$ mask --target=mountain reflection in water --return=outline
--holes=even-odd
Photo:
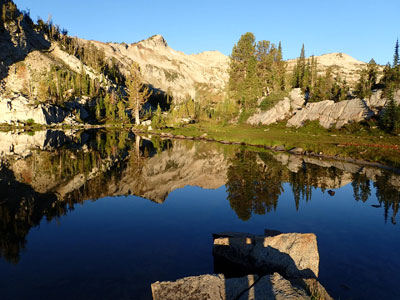
[[[302,203],[312,201],[313,192],[319,189],[329,197],[335,194],[332,190],[347,186],[352,188],[354,201],[367,202],[375,191],[377,202],[371,206],[383,213],[382,221],[389,226],[395,226],[400,200],[400,176],[390,171],[338,161],[329,161],[261,150],[257,151],[241,146],[225,145],[195,141],[165,140],[157,136],[147,137],[136,136],[128,131],[89,130],[81,132],[44,131],[29,135],[0,131],[0,259],[18,265],[23,248],[29,250],[27,237],[31,229],[40,225],[42,220],[60,219],[74,209],[77,204],[106,197],[136,195],[157,203],[163,203],[171,192],[186,186],[198,186],[205,189],[217,189],[225,185],[230,206],[240,220],[249,221],[255,215],[265,215],[278,209],[281,196],[289,187],[293,195],[293,206],[297,210],[302,210]]]

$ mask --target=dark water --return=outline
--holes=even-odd
[[[312,232],[317,235],[320,257],[320,281],[335,299],[400,299],[400,292],[398,288],[400,263],[400,232],[397,215],[400,199],[400,176],[388,171],[339,162],[321,160],[232,146],[190,141],[163,141],[156,137],[143,139],[126,132],[91,131],[78,134],[57,132],[39,133],[29,137],[1,133],[0,204],[0,299],[151,299],[150,284],[155,281],[174,280],[187,276],[213,273],[212,232],[235,231],[262,234],[266,228],[289,232]]]

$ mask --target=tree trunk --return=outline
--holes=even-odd
[[[137,161],[139,161],[140,157],[140,145],[141,137],[138,135],[136,135],[135,140],[135,148],[136,152],[135,150],[137,157]]]
[[[135,123],[136,125],[140,125],[139,112],[139,100],[137,97],[136,102],[135,117]]]

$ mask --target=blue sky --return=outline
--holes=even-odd
[[[185,1],[149,0],[145,1],[127,0],[104,1],[100,0],[14,0],[20,9],[29,9],[34,20],[39,16],[46,20],[51,13],[54,23],[68,30],[70,35],[94,40],[132,43],[157,34],[162,34],[172,48],[189,54],[210,50],[217,50],[227,55],[231,53],[232,47],[244,32],[253,32],[258,40],[282,41],[284,59],[294,58],[299,55],[302,43],[304,42],[307,56],[312,54],[319,55],[332,52],[343,52],[363,61],[368,61],[373,57],[380,65],[392,60],[395,42],[400,35],[400,0],[333,0],[329,1],[321,0],[276,0],[272,1],[266,0],[219,0]]]

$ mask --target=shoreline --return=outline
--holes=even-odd
[[[267,137],[262,138],[261,142],[257,143],[245,141],[237,141],[238,137],[232,138],[219,138],[214,135],[206,128],[195,128],[199,135],[186,134],[185,130],[188,131],[187,127],[181,128],[172,128],[156,130],[148,130],[138,127],[134,124],[86,124],[69,126],[67,125],[41,125],[37,124],[20,126],[5,124],[0,124],[0,131],[17,131],[32,132],[44,130],[74,130],[79,131],[83,130],[98,129],[128,130],[138,134],[156,135],[166,139],[173,139],[194,140],[212,142],[229,145],[239,145],[258,148],[278,152],[283,152],[294,155],[313,157],[323,159],[354,163],[359,165],[375,167],[391,171],[400,174],[400,164],[394,160],[392,165],[383,162],[367,160],[362,158],[362,152],[360,152],[361,158],[353,155],[345,156],[341,155],[341,151],[332,151],[336,154],[327,154],[322,152],[314,151],[303,147],[295,142],[290,142],[291,146],[289,147],[283,143],[276,144],[274,140]],[[398,156],[400,157],[400,153],[398,144],[392,145],[378,145],[349,143],[344,140],[340,142],[329,144],[330,152],[333,148],[360,147],[366,147],[375,151],[379,151],[390,150],[399,152]],[[338,134],[333,136],[344,139],[346,136]],[[254,132],[262,130],[264,128],[251,128]],[[310,140],[309,145],[318,145]],[[365,136],[362,138],[374,138],[374,136]],[[236,125],[236,130],[240,130],[240,125]],[[203,123],[195,124],[200,127]],[[316,136],[309,133],[309,137]],[[266,145],[268,141],[272,145]]]
[[[186,136],[181,134],[175,135],[171,133],[149,131],[133,130],[134,133],[143,134],[153,135],[157,135],[165,139],[171,139],[190,140],[211,142],[223,144],[228,145],[238,145],[257,148],[279,152],[285,153],[298,156],[306,156],[319,158],[329,160],[333,160],[352,163],[359,165],[379,168],[390,171],[400,174],[400,168],[394,167],[377,162],[372,162],[360,159],[320,154],[309,151],[296,151],[300,149],[296,148],[287,150],[282,146],[270,146],[258,144],[254,144],[242,142],[229,141],[223,140],[217,140],[212,138],[202,137]]]

